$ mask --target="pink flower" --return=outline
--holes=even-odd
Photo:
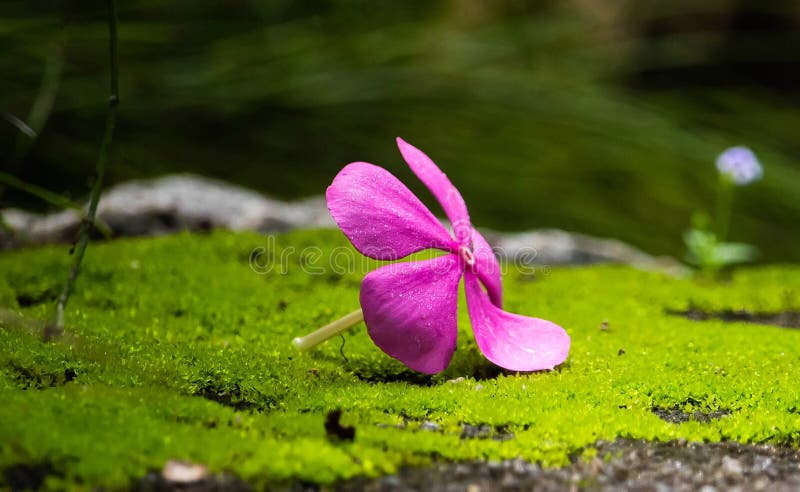
[[[419,372],[434,374],[447,368],[456,348],[459,283],[463,275],[469,314],[476,342],[485,357],[498,366],[516,371],[551,369],[566,360],[571,340],[564,330],[550,321],[513,314],[502,310],[502,284],[499,265],[489,245],[471,225],[464,200],[445,174],[421,151],[399,138],[397,142],[405,161],[441,204],[453,228],[453,236],[405,185],[383,168],[364,162],[352,163],[344,167],[327,190],[328,208],[336,222],[358,251],[376,260],[396,260],[426,249],[434,248],[450,253],[426,260],[392,263],[368,273],[361,284],[360,301],[369,335],[377,346],[390,356]]]

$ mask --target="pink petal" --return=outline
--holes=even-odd
[[[366,256],[380,260],[396,260],[415,252],[430,248],[437,248],[455,253],[457,246],[444,227],[411,191],[389,172],[382,168],[368,163],[359,162],[346,165],[334,179],[326,193],[328,208],[335,221],[357,249]]]
[[[398,137],[397,143],[402,155],[411,169],[428,188],[440,203],[453,228],[457,241],[463,245],[470,239],[471,227],[467,208],[461,195],[446,176],[426,154]]]
[[[570,339],[564,329],[547,320],[522,316],[506,312],[493,305],[488,296],[481,287],[476,275],[467,269],[465,273],[465,289],[469,313],[476,341],[484,356],[496,365],[512,371],[533,371],[553,368],[565,361],[569,351]]]
[[[492,303],[499,308],[502,308],[502,290],[501,269],[496,257],[491,247],[477,230],[473,229],[472,237],[473,251],[473,255],[475,259],[475,264],[472,269],[477,275],[487,290]]]
[[[432,374],[442,371],[448,366],[456,347],[457,322],[458,286],[462,272],[456,255],[447,255],[428,260],[389,264],[371,272],[364,279],[361,287],[360,300],[368,332],[374,343],[386,353],[416,371]]]

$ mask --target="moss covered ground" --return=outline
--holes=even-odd
[[[230,471],[256,487],[299,480],[328,484],[355,476],[387,474],[403,464],[424,464],[434,460],[502,459],[520,457],[556,467],[573,457],[590,454],[595,440],[622,437],[669,440],[764,442],[796,446],[800,441],[800,394],[796,380],[800,362],[800,330],[738,322],[692,321],[668,312],[685,310],[774,312],[800,309],[800,266],[776,266],[739,270],[726,282],[700,282],[615,266],[556,268],[531,274],[510,269],[505,278],[506,309],[553,320],[566,328],[574,341],[568,362],[554,371],[529,374],[504,373],[482,358],[470,333],[466,310],[461,308],[459,347],[448,371],[432,377],[412,373],[373,347],[362,324],[344,336],[303,355],[292,350],[291,339],[357,308],[360,279],[373,262],[341,274],[328,267],[332,255],[342,258],[353,251],[338,231],[307,231],[278,236],[274,243],[256,234],[217,233],[119,241],[91,245],[67,315],[68,331],[60,341],[43,344],[35,333],[36,319],[47,319],[69,261],[65,246],[4,253],[0,260],[0,383],[0,470],[26,466],[47,470],[48,487],[121,489],[173,458],[206,464],[214,471]],[[357,429],[353,442],[328,439],[324,427],[326,413],[342,408],[342,422]],[[249,263],[252,250],[267,246],[286,265],[256,274]],[[709,421],[665,422],[654,410],[731,413]],[[490,430],[462,438],[464,423]]]

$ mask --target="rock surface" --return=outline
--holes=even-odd
[[[103,193],[98,210],[98,220],[107,226],[113,236],[134,236],[167,234],[184,230],[199,231],[218,228],[264,232],[281,232],[300,228],[335,227],[322,196],[291,202],[276,200],[249,189],[221,181],[189,174],[176,174],[150,180],[135,180],[115,186]],[[680,263],[670,258],[655,258],[623,242],[552,229],[517,233],[486,232],[487,238],[501,259],[531,268],[532,272],[545,265],[603,263],[623,263],[649,269],[681,271]],[[42,215],[15,209],[0,210],[4,226],[0,231],[0,249],[12,249],[30,245],[74,241],[81,222],[81,213],[75,209]]]
[[[252,230],[264,232],[283,231],[304,227],[333,227],[333,222],[321,197],[294,202],[285,202],[266,197],[254,191],[224,182],[188,174],[166,176],[151,180],[137,180],[115,186],[103,193],[98,209],[98,219],[108,227],[114,236],[134,236],[166,234],[186,230],[194,231],[221,228],[236,230]],[[45,215],[36,214],[14,209],[6,209],[1,211],[3,220],[11,231],[6,231],[6,238],[0,238],[5,249],[22,245],[73,241],[81,222],[81,214],[76,210],[67,210]]]
[[[700,444],[681,441],[665,443],[620,439],[613,442],[597,442],[597,456],[589,460],[575,460],[571,466],[555,469],[543,469],[538,465],[519,460],[439,464],[429,468],[404,468],[397,474],[373,480],[359,479],[341,484],[334,489],[341,491],[389,491],[400,492],[423,491],[474,492],[499,490],[510,491],[536,490],[541,491],[581,490],[600,491],[634,490],[641,491],[696,491],[748,490],[791,491],[800,490],[800,450],[767,446],[743,445],[734,443]]]
[[[610,263],[623,263],[646,269],[663,270],[680,272],[684,267],[672,257],[655,257],[619,240],[594,237],[582,234],[555,229],[543,229],[534,231],[505,233],[487,232],[487,239],[499,257],[503,260],[523,266],[577,264]]]
[[[298,492],[318,492],[322,490],[345,492],[423,492],[486,492],[499,490],[508,491],[553,491],[576,490],[611,492],[620,490],[664,492],[741,490],[786,492],[800,490],[800,450],[762,445],[743,445],[735,443],[689,443],[684,440],[669,442],[653,442],[642,440],[619,439],[613,442],[601,441],[596,444],[597,455],[590,459],[574,459],[572,464],[563,468],[544,469],[537,464],[518,459],[503,461],[479,461],[456,463],[442,463],[428,467],[407,467],[395,474],[375,479],[358,478],[336,484],[332,487],[321,487],[312,483],[297,483],[279,490]],[[140,481],[136,489],[144,491],[226,491],[235,492],[251,490],[245,483],[229,475],[204,476],[192,482],[168,480],[161,474],[152,473]]]

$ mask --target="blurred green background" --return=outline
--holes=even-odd
[[[321,193],[342,165],[358,159],[384,165],[418,192],[423,189],[403,165],[392,139],[399,135],[429,153],[465,195],[475,225],[504,230],[556,227],[625,240],[656,254],[684,255],[681,236],[694,210],[712,209],[716,176],[714,157],[727,146],[744,144],[753,148],[765,167],[765,179],[738,192],[730,238],[758,245],[765,261],[800,261],[800,26],[800,3],[795,0],[751,1],[474,1],[410,2],[235,0],[124,0],[120,2],[121,106],[114,161],[109,171],[110,183],[187,170],[237,182],[286,199]],[[0,5],[0,160],[6,172],[76,199],[86,197],[101,137],[108,91],[106,2],[82,0],[42,2],[4,0]],[[42,121],[42,133],[22,159],[26,140],[8,120]],[[47,205],[14,190],[0,194],[0,206],[46,209]]]

